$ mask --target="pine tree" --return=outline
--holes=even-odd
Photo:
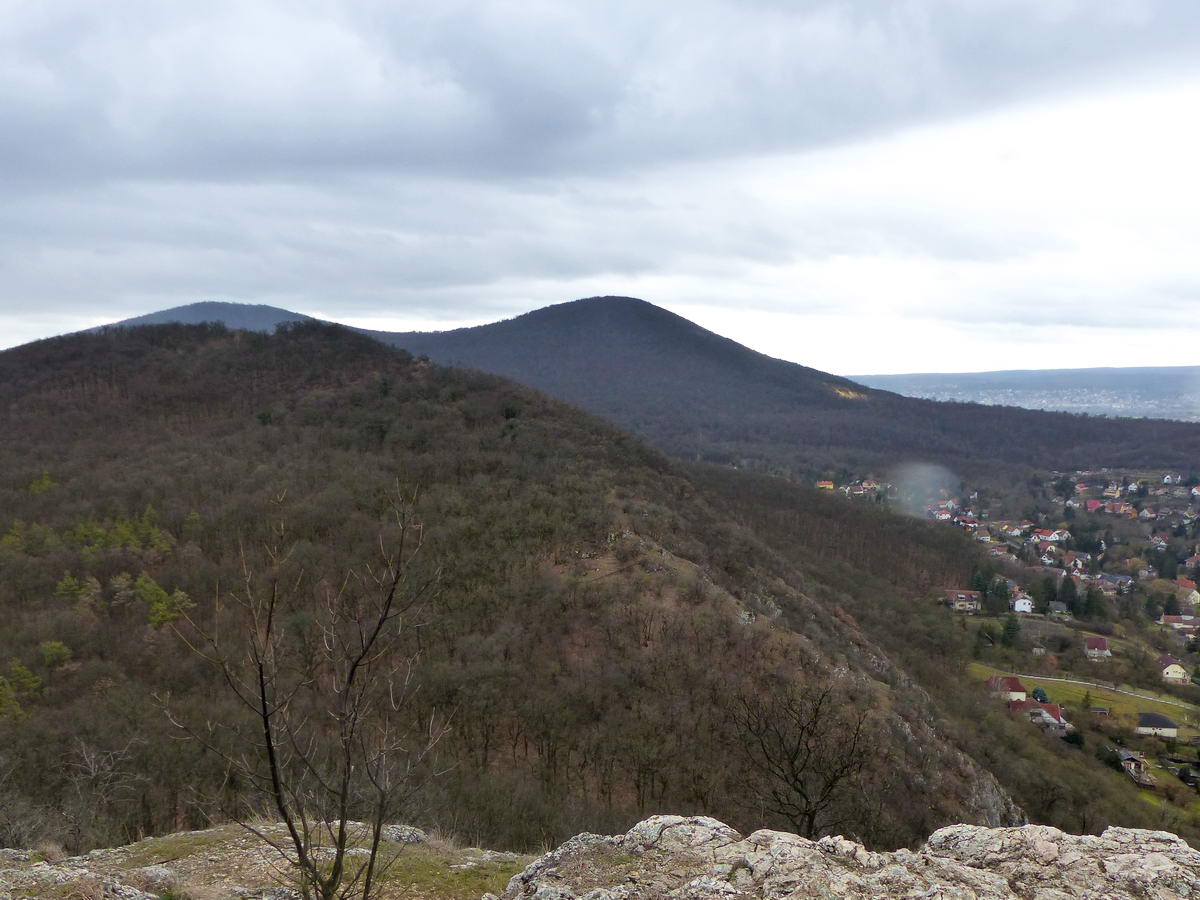
[[[1103,594],[1098,588],[1091,586],[1086,591],[1084,603],[1084,617],[1089,620],[1105,620],[1109,618],[1109,611]]]
[[[989,637],[984,627],[976,629],[973,646],[973,656],[977,658],[981,657],[987,649],[993,646],[993,642]]]
[[[1007,647],[1016,647],[1020,636],[1021,628],[1020,624],[1015,614],[1010,613],[1006,616],[1001,637],[1001,643]]]
[[[1074,579],[1069,577],[1064,578],[1058,592],[1058,600],[1066,605],[1073,616],[1082,617],[1084,612],[1082,603]]]

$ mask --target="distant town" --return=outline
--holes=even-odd
[[[1070,369],[939,374],[920,374],[852,376],[854,380],[871,387],[898,392],[906,396],[943,401],[968,402],[1104,416],[1160,418],[1200,422],[1200,368],[1192,366],[1153,367]]]
[[[940,490],[917,504],[924,518],[967,532],[985,551],[986,564],[978,567],[969,584],[941,587],[929,598],[962,618],[975,647],[971,673],[992,698],[1040,732],[1083,748],[1092,737],[1102,758],[1144,790],[1171,794],[1183,807],[1195,802],[1200,784],[1200,484],[1195,473],[1106,470],[1052,473],[1040,484],[1030,517],[1016,518],[993,502],[982,503],[979,491],[958,497]],[[868,478],[841,485],[823,479],[815,487],[854,499],[890,505],[908,499],[890,482]]]

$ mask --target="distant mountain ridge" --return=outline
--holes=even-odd
[[[553,305],[496,323],[441,332],[396,333],[359,330],[381,341],[438,362],[507,376],[603,416],[676,456],[805,477],[823,473],[836,477],[883,471],[907,461],[937,462],[960,472],[995,471],[996,466],[1067,468],[1100,465],[1156,465],[1187,469],[1200,457],[1200,426],[1172,421],[1114,421],[1014,408],[913,399],[759,353],[642,300],[625,297],[595,297]],[[247,320],[263,331],[299,315],[269,307],[253,307],[250,315],[234,304],[206,304],[199,309],[187,306],[118,324],[213,319],[234,327]]]
[[[123,320],[115,324],[119,326],[132,326],[166,324],[200,324],[208,322],[222,322],[227,328],[265,332],[271,332],[280,323],[298,321],[316,321],[313,317],[279,308],[261,304],[245,304],[223,301],[202,301]]]
[[[1075,369],[1013,370],[967,373],[924,373],[851,376],[859,383],[913,397],[944,401],[970,402],[1097,415],[1163,418],[1200,422],[1200,366],[1172,366],[1168,367],[1110,367]]]

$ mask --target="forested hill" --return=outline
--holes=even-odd
[[[312,317],[263,304],[246,304],[218,301],[202,301],[123,320],[120,326],[131,326],[169,324],[199,324],[211,322],[219,322],[231,329],[265,332],[272,332],[278,324],[301,321],[315,321]]]
[[[365,332],[381,340],[442,363],[502,374],[580,406],[634,432],[672,455],[802,476],[884,474],[896,464],[913,461],[942,463],[963,475],[994,471],[996,467],[1086,468],[1107,465],[1189,468],[1200,455],[1200,424],[1165,421],[1118,421],[1021,409],[908,398],[760,354],[649,303],[631,298],[599,297],[555,305],[489,325],[432,333]]]
[[[171,726],[162,705],[214,741],[256,733],[214,669],[184,645],[205,629],[236,643],[251,631],[237,598],[282,585],[278,654],[306,673],[327,614],[370,588],[382,551],[395,537],[389,498],[421,488],[412,510],[425,540],[411,582],[437,576],[436,590],[407,620],[396,664],[411,662],[416,693],[403,708],[413,727],[450,726],[432,757],[414,762],[411,803],[398,817],[461,830],[490,844],[531,847],[582,831],[615,831],[660,808],[719,815],[747,827],[793,825],[757,801],[779,786],[750,764],[752,714],[825,696],[817,745],[830,772],[852,748],[854,783],[840,785],[813,821],[813,834],[836,828],[878,846],[911,844],[942,823],[1014,821],[1010,795],[1036,816],[1065,827],[1149,823],[1140,805],[1124,803],[1125,782],[1094,759],[1031,736],[963,678],[970,642],[949,613],[923,599],[932,588],[965,581],[972,565],[971,543],[958,533],[723,468],[686,468],[591,416],[495,376],[438,367],[336,326],[297,322],[270,336],[207,326],[158,326],[74,335],[0,352],[0,695],[0,846],[28,846],[50,838],[77,850],[257,812],[264,801],[211,751]],[[332,740],[330,718],[315,709],[304,740]],[[1038,807],[1046,777],[1068,801]]]
[[[813,369],[760,354],[644,301],[604,296],[548,307],[499,323],[439,333],[379,334],[380,339],[440,361],[504,374],[597,412],[675,455],[810,474],[873,467],[880,471],[901,460],[936,461],[960,471],[980,471],[997,462],[1057,468],[1121,463],[1188,467],[1200,454],[1200,425],[1171,422],[1116,422],[1019,409],[920,400],[870,388]]]

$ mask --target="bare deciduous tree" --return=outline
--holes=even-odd
[[[418,566],[425,530],[411,515],[415,498],[396,495],[387,536],[380,536],[378,564],[348,572],[338,587],[316,590],[321,602],[305,606],[305,573],[291,562],[283,524],[274,526],[274,540],[265,550],[266,572],[258,572],[243,549],[242,585],[228,606],[219,599],[212,624],[205,629],[191,616],[175,632],[219,671],[223,681],[247,712],[252,726],[210,722],[202,731],[171,715],[178,727],[222,756],[232,776],[253,788],[241,824],[275,848],[292,869],[305,897],[373,897],[391,859],[381,852],[384,824],[403,814],[431,763],[431,755],[447,725],[433,718],[416,722],[413,708],[415,652],[401,643],[421,605],[431,597],[440,573]],[[283,822],[286,838],[249,822],[263,801]],[[366,855],[349,853],[359,842],[366,842]]]
[[[737,700],[733,715],[741,749],[751,772],[756,776],[752,781],[758,801],[765,810],[786,819],[800,835],[813,839],[844,824],[850,807],[849,796],[867,767],[871,730],[869,711],[865,706],[854,706],[834,683],[793,683],[752,695],[743,693]]]
[[[115,807],[132,803],[136,800],[138,788],[149,780],[133,771],[131,760],[135,746],[141,742],[136,739],[129,740],[123,747],[105,751],[92,745],[80,738],[76,738],[74,750],[63,761],[63,769],[72,788],[73,799],[62,807],[61,813],[68,824],[72,842],[81,843],[97,831],[97,822],[112,814]]]

